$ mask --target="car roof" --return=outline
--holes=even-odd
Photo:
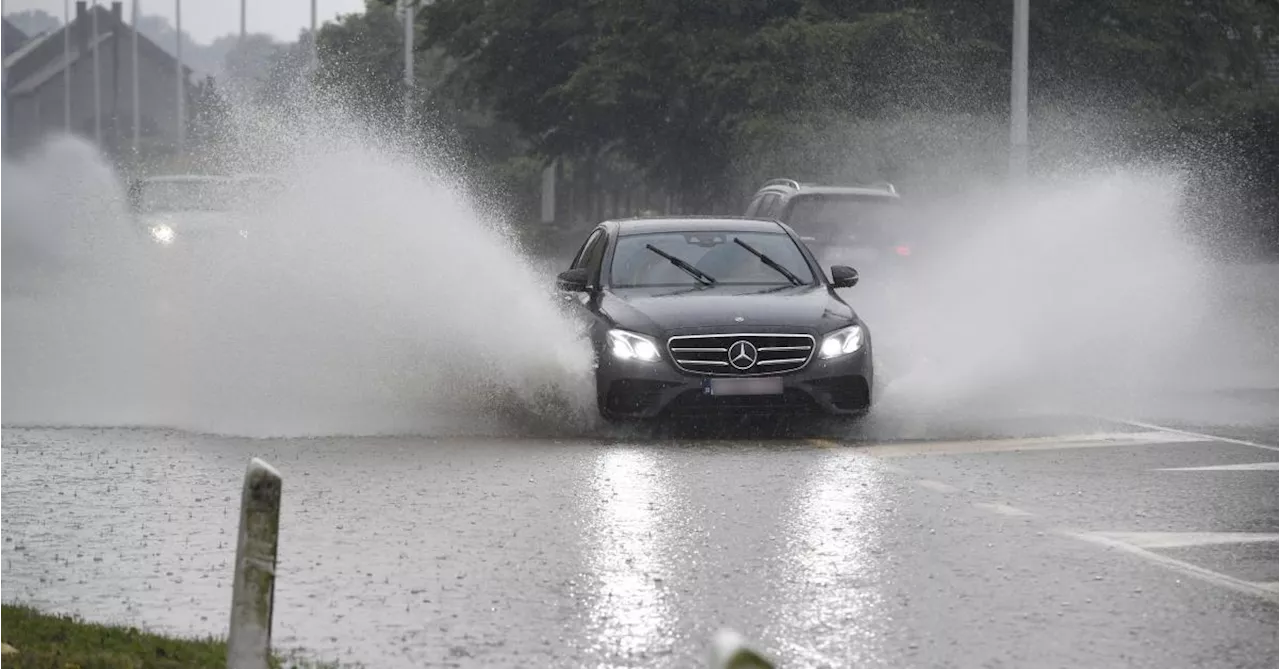
[[[671,216],[618,219],[609,222],[617,227],[619,236],[654,233],[699,231],[712,232],[761,232],[782,233],[785,229],[776,221],[756,218],[727,216]]]
[[[276,176],[268,174],[243,173],[245,174],[173,174],[149,176],[138,180],[144,183],[188,183],[211,182],[230,182],[250,180],[279,180]]]
[[[847,185],[843,186],[808,183],[803,183],[787,179],[776,179],[766,183],[756,194],[768,191],[794,195],[823,195],[850,196],[899,200],[900,196],[892,184],[885,183],[866,185]]]

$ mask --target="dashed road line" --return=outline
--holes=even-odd
[[[842,444],[834,440],[818,438],[811,438],[807,440],[810,444],[823,448],[839,448]]]
[[[1001,515],[1013,517],[1034,517],[1033,513],[1002,503],[995,503],[979,502],[972,505],[977,508],[997,513]]]
[[[1280,470],[1280,462],[1274,461],[1269,462],[1210,466],[1190,467],[1159,468],[1153,471],[1276,471]]]
[[[1280,451],[1280,447],[1249,441],[1189,431],[1133,420],[1104,417],[1099,417],[1109,421],[1150,430],[1158,431],[1189,438],[1193,437],[1198,441],[1214,441],[1248,446],[1271,451]]]
[[[924,488],[938,492],[949,494],[955,492],[959,489],[941,482],[925,479],[920,479],[915,481],[916,484]]]
[[[1127,542],[1113,538],[1106,533],[1065,531],[1058,531],[1062,535],[1098,545],[1116,549],[1144,559],[1155,564],[1211,584],[1245,594],[1261,597],[1273,602],[1280,601],[1280,594],[1272,583],[1261,583],[1242,580],[1153,552]]]

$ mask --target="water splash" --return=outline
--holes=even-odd
[[[123,206],[123,187],[91,148],[75,139],[58,139],[22,163],[5,163],[4,249],[42,262],[4,264],[6,424],[85,425],[154,425],[249,436],[394,433],[465,434],[578,430],[590,426],[594,404],[589,385],[590,352],[548,297],[549,280],[531,266],[504,231],[437,162],[403,150],[335,109],[319,107],[288,125],[260,110],[243,111],[233,163],[248,171],[269,171],[282,179],[286,189],[266,207],[248,214],[249,239],[162,248],[139,233]]]

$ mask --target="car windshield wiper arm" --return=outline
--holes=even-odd
[[[717,282],[714,278],[685,261],[679,258],[669,254],[650,244],[646,244],[646,248],[655,253],[665,258],[675,266],[695,277],[697,279],[707,284],[713,284]]]
[[[763,263],[782,274],[794,285],[804,285],[803,281],[799,279],[796,275],[774,260],[743,241],[735,236],[734,242],[758,257]]]

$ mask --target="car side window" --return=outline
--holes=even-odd
[[[594,239],[590,241],[588,246],[584,254],[583,265],[588,270],[589,284],[594,285],[598,284],[598,279],[607,244],[607,235],[602,231],[598,231]]]
[[[582,245],[570,266],[570,269],[576,269],[585,267],[590,254],[594,248],[593,244],[598,246],[603,236],[603,232],[599,230],[595,230]]]

